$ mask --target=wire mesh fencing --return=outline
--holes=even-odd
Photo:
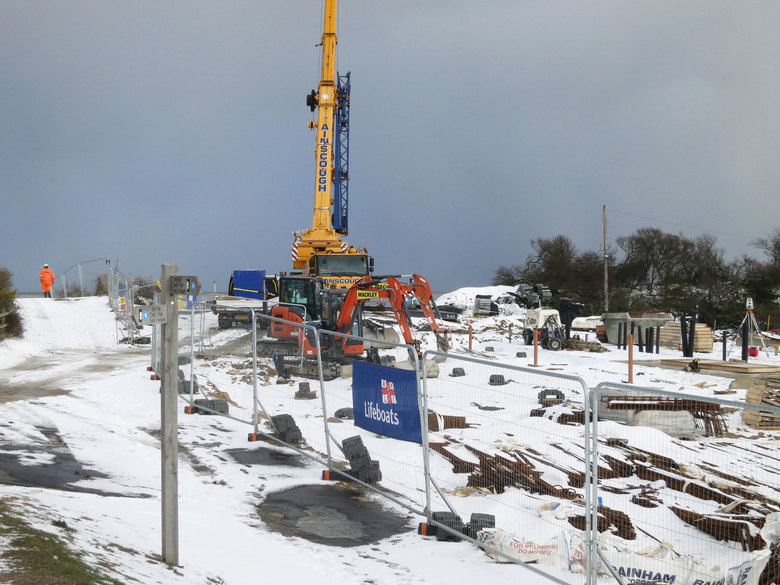
[[[432,505],[441,518],[465,525],[464,533],[469,534],[498,558],[533,564],[538,571],[555,580],[565,581],[571,577],[567,533],[574,529],[585,530],[587,520],[586,495],[587,454],[583,405],[587,400],[587,389],[582,379],[539,368],[509,366],[498,361],[473,358],[461,355],[425,353],[425,370],[432,366],[440,372],[438,376],[424,378],[431,460]],[[486,514],[492,516],[495,530],[478,533]]]
[[[82,261],[70,267],[57,276],[56,295],[63,297],[80,297],[107,293],[107,284],[108,274],[111,270],[109,261],[105,258]]]
[[[329,467],[332,479],[357,480],[412,511],[421,514],[426,508],[425,464],[420,431],[421,412],[419,399],[421,395],[420,370],[416,352],[413,347],[379,335],[382,339],[323,331],[321,336],[325,350],[325,369],[339,367],[342,375],[324,386],[323,415],[326,438],[329,444]],[[346,352],[371,361],[339,358]],[[335,350],[330,357],[327,348]]]
[[[598,555],[601,563],[594,563],[600,574],[610,575],[622,583],[634,583],[642,579],[698,585],[709,583],[770,583],[778,579],[778,551],[773,543],[780,534],[780,483],[776,439],[761,432],[780,427],[780,413],[773,390],[757,386],[748,391],[748,402],[736,402],[705,395],[694,395],[622,384],[599,384],[592,393],[595,441],[593,478],[599,506],[594,509],[593,526],[598,528]]]
[[[583,379],[568,375],[551,364],[540,367],[511,366],[498,359],[476,358],[462,346],[447,354],[416,350],[385,333],[339,334],[277,317],[258,304],[234,305],[228,321],[213,302],[195,301],[179,312],[182,403],[197,412],[228,416],[245,424],[248,441],[261,440],[292,448],[318,464],[314,479],[356,482],[420,516],[420,532],[444,540],[470,539],[497,560],[514,562],[554,582],[664,583],[678,585],[769,584],[779,566],[774,541],[780,538],[780,484],[776,471],[779,458],[772,430],[780,430],[780,391],[765,387],[749,389],[746,403],[610,382],[589,390]],[[416,411],[418,434],[378,432],[372,423],[413,417]]]
[[[496,362],[426,351],[422,363],[414,347],[401,343],[387,331],[361,336],[317,330],[310,325],[280,319],[253,305],[231,307],[230,325],[213,303],[196,302],[179,312],[181,379],[179,385],[185,412],[228,416],[247,425],[248,440],[262,440],[291,447],[322,466],[322,479],[356,482],[420,516],[420,532],[444,540],[470,539],[500,560],[533,564],[532,570],[557,582],[567,583],[569,560],[564,526],[585,526],[585,455],[581,405],[586,391],[580,379],[538,369],[512,367]],[[400,433],[401,440],[384,430],[378,432],[371,424],[410,418],[417,418],[416,434]],[[483,528],[496,528],[486,536],[479,540]],[[567,450],[566,464],[556,463]],[[369,379],[363,369],[370,366]]]

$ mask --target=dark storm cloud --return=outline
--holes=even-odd
[[[610,235],[628,234],[658,217],[662,230],[703,233],[680,225],[717,231],[718,242],[732,254],[753,253],[747,242],[776,228],[779,130],[777,57],[780,43],[774,30],[780,10],[775,3],[687,2],[397,2],[392,5],[342,0],[339,7],[339,69],[353,75],[349,242],[367,246],[381,272],[421,272],[440,290],[487,283],[497,265],[521,262],[529,252],[528,239],[566,233],[584,250],[600,246],[602,204],[611,207]],[[319,81],[320,2],[76,2],[10,2],[0,4],[0,84],[3,94],[0,147],[4,215],[0,262],[14,272],[19,290],[36,289],[36,274],[44,261],[61,271],[79,261],[107,255],[129,274],[156,275],[162,262],[177,261],[181,269],[224,286],[231,268],[290,269],[291,231],[311,225],[314,150],[303,96]]]

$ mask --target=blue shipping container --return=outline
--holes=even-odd
[[[231,276],[229,288],[229,294],[235,296],[263,300],[265,299],[265,284],[266,270],[235,270]]]

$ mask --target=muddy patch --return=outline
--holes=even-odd
[[[61,386],[70,386],[84,378],[83,374],[102,373],[112,371],[127,363],[127,355],[112,353],[56,352],[41,356],[31,357],[0,372],[0,403],[62,395],[69,393]],[[67,361],[71,361],[71,366],[65,369],[60,368]],[[50,372],[57,370],[56,375]]]
[[[3,403],[20,400],[27,400],[51,396],[67,395],[68,391],[60,388],[50,388],[28,385],[24,385],[17,385],[12,387],[0,385],[0,403]]]
[[[343,547],[351,547],[368,544],[411,530],[407,518],[384,508],[377,502],[366,496],[365,492],[355,488],[338,485],[306,485],[268,494],[266,498],[257,508],[261,518],[269,528],[287,536],[295,536],[321,544]]]
[[[215,347],[215,351],[224,356],[229,355],[245,357],[252,357],[252,336],[251,333],[225,342]]]

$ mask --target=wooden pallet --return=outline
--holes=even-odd
[[[676,349],[681,345],[681,333],[680,322],[666,322],[660,330],[659,346]],[[712,329],[704,323],[697,323],[695,329],[694,352],[707,353],[713,351],[713,340]]]
[[[758,430],[765,430],[769,431],[774,430],[780,430],[780,417],[757,411],[746,410],[742,412],[742,419],[743,423],[752,428]]]
[[[780,414],[775,414],[747,409],[742,412],[742,419],[744,423],[752,428],[764,430],[780,430]],[[747,390],[746,397],[746,401],[751,404],[772,406],[780,408],[780,387],[773,387],[757,385]]]
[[[780,389],[780,376],[774,376],[771,375],[767,376],[763,376],[761,377],[769,388],[775,388]]]

